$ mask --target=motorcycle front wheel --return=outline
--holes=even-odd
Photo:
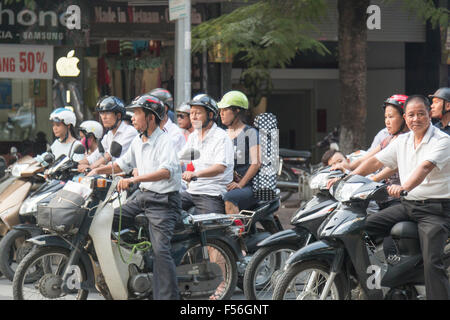
[[[14,274],[17,266],[26,254],[31,250],[32,244],[25,241],[32,237],[28,231],[12,229],[1,239],[0,244],[0,270],[5,276],[5,277],[11,281],[13,281]]]
[[[295,264],[288,268],[279,279],[275,287],[273,295],[273,300],[319,300],[321,297],[327,281],[330,276],[329,266],[319,261],[308,261]],[[346,295],[345,285],[345,280],[341,272],[336,276],[325,299],[326,300],[344,300]]]
[[[251,259],[245,271],[243,283],[243,290],[247,300],[272,300],[273,291],[278,279],[281,275],[285,262],[289,256],[299,249],[293,245],[274,245],[276,246],[265,247],[258,249]]]
[[[62,277],[66,267],[71,251],[58,247],[35,247],[19,264],[14,275],[13,282],[13,296],[14,300],[83,300],[87,299],[88,291],[80,289],[72,289],[69,293],[65,293],[62,289]],[[74,275],[70,277],[72,281],[79,284],[86,280],[86,273],[83,265],[77,265],[78,272],[74,272]],[[36,274],[37,268],[42,268],[41,276],[31,283],[28,283],[30,278],[28,274]]]

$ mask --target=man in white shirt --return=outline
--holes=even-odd
[[[100,142],[104,150],[103,154],[98,149],[79,163],[78,170],[80,172],[84,172],[86,168],[93,169],[105,164],[112,160],[110,153],[110,146],[113,140],[117,142],[122,146],[122,151],[121,156],[125,154],[129,147],[132,141],[138,134],[135,128],[122,120],[125,115],[126,111],[124,104],[119,98],[112,96],[108,96],[100,99],[97,105],[96,109],[100,114],[101,121],[106,131],[107,131]]]
[[[189,183],[187,190],[181,193],[182,205],[183,209],[188,210],[195,205],[196,213],[225,213],[224,203],[222,197],[227,191],[227,186],[233,181],[234,154],[232,142],[227,133],[216,125],[214,121],[218,114],[218,109],[217,104],[212,98],[205,94],[201,94],[194,97],[189,103],[191,107],[190,112],[190,118],[195,130],[190,134],[187,142],[185,148],[193,148],[200,151],[200,158],[192,161],[195,171],[185,171],[182,175],[183,180]]]
[[[171,94],[168,90],[161,88],[157,88],[152,90],[147,94],[157,97],[164,103],[165,109],[165,115],[162,121],[161,120],[160,128],[168,133],[172,140],[174,144],[177,153],[184,147],[186,141],[180,128],[175,124],[173,122],[168,116],[168,112],[174,110],[173,102],[173,98]]]
[[[181,185],[181,167],[172,142],[168,134],[160,129],[159,125],[164,116],[164,105],[158,98],[148,95],[136,97],[127,108],[135,111],[132,118],[133,124],[140,134],[136,136],[127,152],[114,163],[114,172],[131,172],[134,168],[138,168],[138,175],[130,178],[120,180],[118,187],[119,191],[128,189],[131,185],[140,183],[140,189],[122,208],[122,226],[125,228],[134,223],[134,219],[138,214],[145,213],[149,220],[149,233],[154,255],[153,278],[153,299],[173,300],[179,298],[176,274],[175,263],[171,254],[171,241],[176,222],[180,214],[181,206],[179,190]],[[102,174],[108,174],[112,172],[112,165],[106,165],[93,170],[89,175]],[[115,226],[117,226],[120,212],[116,208],[115,217]]]
[[[427,300],[450,299],[450,287],[449,282],[442,258],[450,227],[450,137],[431,124],[430,103],[426,97],[416,95],[408,98],[405,104],[405,111],[404,118],[411,131],[400,136],[380,152],[360,165],[352,174],[365,175],[384,166],[394,169],[398,168],[401,185],[392,185],[388,187],[389,194],[394,197],[399,197],[404,190],[409,194],[399,203],[367,217],[366,224],[367,233],[374,235],[387,236],[392,228],[397,222],[410,220],[418,223],[418,231],[424,262],[424,270]]]

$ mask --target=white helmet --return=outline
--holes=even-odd
[[[98,141],[103,135],[103,129],[102,125],[98,122],[93,120],[87,120],[89,121],[85,121],[80,124],[80,129],[86,133],[90,133],[94,134],[95,137]]]
[[[182,103],[176,108],[176,112],[181,112],[188,113],[189,115],[190,111],[190,105],[186,103]]]
[[[73,127],[75,127],[76,121],[76,117],[74,112],[69,109],[65,108],[58,108],[53,111],[50,115],[50,116],[49,120],[56,122],[62,122],[66,125],[72,124]]]

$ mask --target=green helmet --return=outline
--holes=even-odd
[[[245,94],[239,91],[230,91],[226,93],[218,104],[219,109],[227,108],[232,106],[237,107],[248,110],[249,106],[248,105],[248,100]]]

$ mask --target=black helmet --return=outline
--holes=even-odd
[[[432,100],[434,98],[439,98],[447,101],[450,102],[450,88],[446,87],[445,87],[438,89],[433,95],[429,95],[429,96]]]
[[[142,108],[150,111],[156,115],[156,116],[159,120],[163,120],[165,115],[165,110],[163,102],[158,98],[154,96],[148,94],[144,94],[144,95],[136,97],[126,108],[126,109],[131,111],[132,109],[137,108]]]
[[[204,107],[209,111],[213,112],[214,114],[214,118],[218,116],[219,111],[218,106],[215,100],[210,97],[209,95],[205,94],[197,94],[192,100],[187,103],[191,106],[200,106]]]
[[[107,111],[121,114],[123,119],[126,112],[126,110],[124,104],[122,100],[114,96],[104,96],[98,100],[96,107],[96,111],[100,112],[105,111]]]
[[[156,88],[147,93],[149,95],[151,95],[157,98],[162,101],[164,105],[166,105],[169,109],[169,110],[173,111],[174,107],[173,100],[173,98],[171,94],[168,90],[161,88]]]

